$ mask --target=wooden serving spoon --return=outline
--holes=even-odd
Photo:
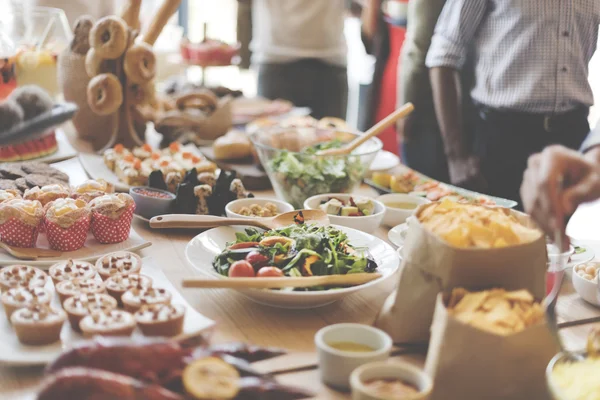
[[[291,225],[298,222],[298,218],[303,218],[304,221],[323,225],[329,225],[329,219],[327,214],[321,210],[307,210],[299,210],[283,213],[274,217],[264,218],[233,218],[199,215],[177,214],[170,214],[153,217],[150,221],[150,227],[159,229],[164,228],[180,228],[203,229],[212,228],[222,226],[230,226],[237,225],[252,226],[268,230]]]
[[[304,277],[286,277],[262,278],[258,277],[242,278],[209,279],[201,278],[184,278],[181,285],[186,288],[224,288],[240,290],[243,289],[275,289],[292,287],[297,288],[303,288],[317,286],[358,286],[380,278],[382,275],[378,273],[355,273],[357,274],[331,275]]]
[[[371,138],[379,134],[393,124],[398,120],[407,116],[415,109],[412,103],[406,103],[372,127],[363,134],[358,136],[352,141],[348,143],[343,147],[318,151],[316,154],[319,156],[332,156],[347,155]]]
[[[2,248],[11,255],[16,258],[22,260],[35,260],[39,258],[48,257],[59,257],[63,254],[58,251],[48,249],[32,248],[21,248],[10,246],[0,241],[0,248]]]

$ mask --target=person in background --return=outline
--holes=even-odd
[[[346,64],[347,47],[344,36],[344,25],[346,6],[345,0],[238,0],[252,3],[252,40],[250,46],[252,53],[252,63],[258,68],[258,94],[269,99],[279,98],[288,100],[300,107],[310,107],[315,118],[330,116],[345,119],[347,106],[348,88]]]
[[[509,0],[447,0],[438,22],[425,63],[430,69],[435,106],[449,164],[450,179],[452,183],[498,196],[520,201],[519,190],[529,156],[552,144],[561,144],[567,148],[578,149],[589,131],[587,117],[593,98],[588,79],[588,64],[596,48],[600,21],[600,2],[593,0],[546,1],[536,0],[517,2]],[[473,147],[465,138],[464,122],[460,108],[468,94],[461,92],[457,73],[466,61],[468,46],[475,44],[475,84],[470,94],[478,109]]]
[[[580,153],[566,147],[557,145],[547,147],[541,152],[531,156],[528,161],[528,167],[524,174],[521,190],[521,195],[525,211],[530,214],[548,235],[552,237],[557,229],[563,236],[562,244],[568,247],[568,238],[566,234],[566,222],[580,204],[600,199],[600,122],[595,129],[583,143]]]
[[[105,0],[101,1],[95,0],[29,0],[34,5],[39,6],[54,7],[63,9],[71,27],[80,15],[90,15],[97,19],[109,15],[115,14],[124,1],[122,0]],[[16,4],[19,0],[11,0]]]

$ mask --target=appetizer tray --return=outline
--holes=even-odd
[[[63,252],[61,257],[55,258],[40,258],[34,261],[25,261],[17,259],[0,249],[0,267],[17,264],[25,264],[46,269],[61,260],[75,259],[84,261],[93,262],[102,256],[106,254],[118,251],[137,251],[149,247],[152,243],[145,240],[132,228],[128,239],[120,243],[112,244],[101,244],[94,238],[92,233],[88,231],[88,237],[83,248],[70,252]],[[49,248],[46,235],[41,234],[37,243],[37,248]]]
[[[325,290],[305,291],[253,289],[242,290],[239,292],[257,303],[273,307],[289,309],[304,309],[320,307],[332,303],[360,290],[380,283],[393,276],[400,266],[400,259],[398,254],[389,244],[374,236],[354,229],[332,225],[348,235],[348,243],[357,248],[366,248],[379,266],[375,272],[381,273],[382,277],[362,285],[350,287]],[[229,279],[216,272],[212,264],[214,258],[222,252],[228,242],[236,241],[236,232],[243,232],[244,228],[240,227],[219,227],[201,233],[189,242],[185,251],[188,262],[202,274],[219,279]]]
[[[0,317],[0,365],[15,366],[40,365],[50,363],[66,347],[84,339],[81,335],[73,331],[67,321],[64,325],[61,334],[61,341],[46,346],[29,346],[21,344],[18,340],[3,311]],[[213,327],[215,322],[199,313],[190,305],[186,301],[151,258],[147,257],[142,260],[142,273],[152,278],[154,285],[163,288],[172,293],[172,303],[181,304],[186,308],[183,331],[183,335],[192,335]],[[50,279],[46,286],[54,295],[52,306],[61,308],[58,298],[54,293],[54,286]],[[132,335],[134,341],[143,336],[137,328]]]
[[[98,154],[88,153],[79,153],[79,159],[81,164],[85,170],[92,179],[103,179],[113,185],[116,191],[121,192],[128,192],[131,186],[121,181],[114,172],[109,169],[104,162],[103,156]],[[182,146],[183,150],[193,153],[199,156],[202,156],[197,147],[192,144]]]

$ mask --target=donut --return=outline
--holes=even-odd
[[[90,78],[92,78],[100,74],[110,72],[110,60],[100,57],[95,49],[92,48],[87,52],[85,62],[85,68],[87,73]]]
[[[121,18],[113,16],[109,16],[100,19],[91,29],[89,38],[90,46],[95,49],[99,56],[105,59],[115,59],[119,57],[124,53],[127,46],[128,38],[128,29],[126,24]]]
[[[141,105],[146,104],[151,102],[153,98],[155,90],[152,82],[145,84],[130,83],[127,87],[127,99],[128,103],[135,105]]]
[[[85,55],[90,48],[89,39],[89,33],[93,26],[94,22],[92,17],[88,15],[81,15],[76,21],[74,25],[73,32],[73,39],[71,43],[71,51],[78,54]]]
[[[138,84],[143,84],[152,80],[156,74],[156,58],[151,46],[144,42],[140,42],[133,45],[126,51],[124,59],[124,72],[129,81]]]
[[[123,92],[121,83],[115,75],[109,73],[105,73],[96,76],[90,80],[87,90],[87,95],[88,103],[92,111],[99,115],[109,115],[117,111],[123,102]]]

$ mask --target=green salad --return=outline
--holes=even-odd
[[[355,248],[349,244],[347,234],[334,227],[303,224],[301,223],[264,232],[256,229],[250,228],[236,234],[236,241],[227,244],[227,248],[213,260],[213,266],[219,274],[230,277],[281,277],[286,276],[295,277],[372,272],[376,272],[377,264],[367,250]],[[314,287],[309,289],[295,289],[298,290],[323,290],[323,287]]]
[[[271,160],[269,165],[285,199],[297,208],[301,208],[307,198],[318,194],[329,193],[343,193],[351,191],[353,187],[360,182],[366,171],[367,166],[363,165],[360,156],[326,156],[322,157],[316,156],[317,151],[335,148],[340,148],[343,144],[340,140],[336,140],[320,144],[307,148],[304,152],[300,153],[281,151]]]

